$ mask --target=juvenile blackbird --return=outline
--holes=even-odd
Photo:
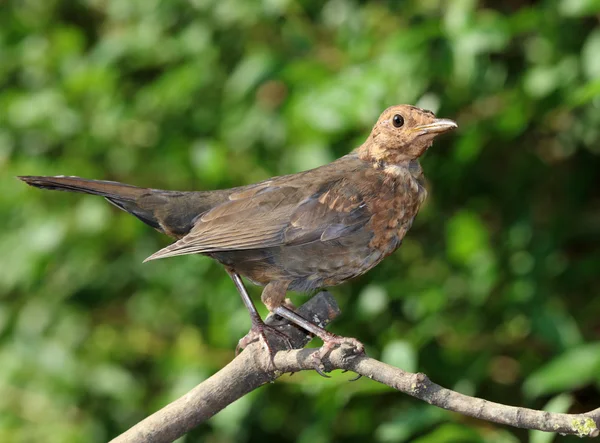
[[[355,339],[336,336],[296,314],[286,299],[287,290],[306,291],[336,285],[366,272],[399,247],[427,194],[422,169],[417,159],[431,146],[435,136],[458,127],[454,121],[436,118],[432,112],[408,105],[389,107],[382,113],[366,141],[352,152],[329,164],[304,172],[272,178],[259,183],[226,190],[183,192],[141,188],[115,182],[66,177],[23,176],[18,178],[35,187],[100,195],[159,231],[177,239],[174,243],[150,256],[146,261],[186,254],[204,254],[222,263],[235,284],[251,316],[252,329],[239,343],[238,350],[258,338],[273,355],[264,331],[280,332],[264,324],[247,293],[240,276],[264,287],[261,299],[270,311],[293,322],[322,339],[325,345],[313,355],[318,370],[321,358],[335,346],[346,342],[362,352],[362,344]]]

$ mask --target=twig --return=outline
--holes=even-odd
[[[313,369],[312,350],[301,348],[311,339],[301,331],[285,322],[280,322],[278,328],[289,336],[295,350],[285,351],[284,343],[277,343],[275,348],[280,350],[275,357],[275,370],[268,368],[269,356],[259,344],[252,344],[224,368],[186,394],[144,420],[113,440],[112,443],[156,443],[171,442],[205,421],[234,401],[262,385],[273,381],[284,373]],[[576,435],[580,437],[597,437],[600,433],[600,408],[583,414],[568,414],[554,413],[500,404],[469,396],[444,388],[432,382],[425,374],[407,372],[364,355],[355,355],[349,347],[344,346],[333,351],[323,361],[326,370],[342,369],[352,371],[434,405],[445,409],[480,419],[521,428]],[[330,293],[321,292],[299,308],[299,313],[306,318],[326,324],[340,314],[337,305]],[[276,322],[270,317],[266,322],[272,325]]]
[[[520,428],[575,435],[582,437],[597,437],[600,433],[600,408],[581,414],[572,414],[554,413],[526,408],[504,405],[465,395],[440,386],[434,383],[424,373],[410,373],[364,355],[354,355],[351,348],[344,347],[336,349],[329,354],[329,358],[323,360],[327,370],[340,369],[351,371],[379,382],[433,405],[479,419]],[[275,364],[283,372],[294,372],[312,369],[311,350],[298,350],[300,351],[280,352],[276,355]]]

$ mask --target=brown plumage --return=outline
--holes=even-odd
[[[25,182],[36,187],[101,195],[117,206],[178,241],[150,256],[148,260],[188,254],[204,254],[222,263],[234,280],[246,304],[251,303],[239,279],[239,275],[265,287],[262,298],[269,310],[292,320],[291,309],[284,303],[286,290],[305,291],[338,284],[366,272],[399,247],[426,196],[423,175],[418,159],[432,143],[434,137],[458,126],[453,121],[435,118],[433,113],[408,105],[390,107],[383,112],[365,143],[351,153],[327,165],[300,173],[273,178],[256,184],[225,190],[194,192],[179,192],[140,188],[113,182],[81,179],[76,177],[19,177]],[[326,345],[317,360],[329,349],[345,340],[297,320],[303,327],[323,338]],[[253,323],[251,333],[239,342],[242,346],[259,336],[268,347],[264,333],[265,327],[250,306]]]

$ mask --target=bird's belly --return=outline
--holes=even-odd
[[[305,291],[323,287],[334,286],[366,272],[382,260],[384,256],[379,250],[373,249],[366,244],[349,248],[341,247],[337,245],[328,245],[326,242],[299,246],[302,251],[296,251],[287,248],[282,255],[282,264],[291,282],[290,289],[300,291]]]
[[[372,248],[369,239],[361,238],[348,238],[340,241],[318,242],[292,246],[285,246],[251,250],[222,252],[209,254],[214,258],[250,280],[256,284],[265,285],[271,281],[278,280],[284,280],[289,282],[289,290],[308,291],[318,288],[336,285],[366,272],[382,260],[387,254],[377,248]]]

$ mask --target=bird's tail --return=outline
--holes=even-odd
[[[110,181],[94,180],[87,179],[71,176],[19,176],[18,178],[30,185],[38,188],[92,194],[120,200],[134,200],[148,190],[130,185]]]
[[[158,220],[156,208],[160,206],[157,198],[152,198],[154,193],[165,192],[109,181],[85,179],[71,176],[19,176],[18,178],[30,185],[38,188],[91,194],[105,197],[110,202],[121,209],[135,216],[149,225],[163,232],[164,231]]]

